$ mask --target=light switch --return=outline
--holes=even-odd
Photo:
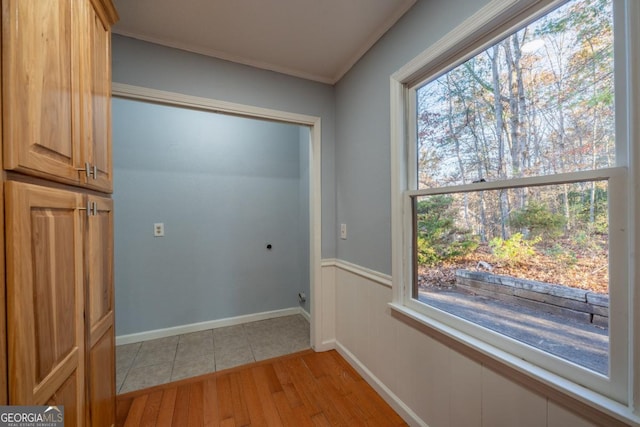
[[[340,238],[344,240],[348,239],[347,238],[347,228],[346,224],[341,224],[340,227]]]
[[[154,223],[154,236],[156,237],[160,237],[164,236],[164,223]]]

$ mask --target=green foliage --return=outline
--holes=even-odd
[[[417,239],[417,258],[418,264],[423,265],[435,265],[440,259],[425,237],[419,235]]]
[[[608,234],[608,194],[606,189],[597,185],[594,192],[593,211],[593,218],[591,218],[591,194],[590,190],[580,191],[573,191],[568,194],[571,214],[574,222],[573,228],[589,233],[594,232],[598,234]]]
[[[489,245],[492,249],[495,256],[508,264],[515,264],[522,263],[526,258],[534,255],[535,253],[534,245],[542,240],[539,236],[530,240],[525,240],[521,233],[515,233],[507,240],[497,237],[492,239],[489,243]]]
[[[452,207],[453,197],[446,195],[437,195],[418,202],[416,207],[417,219],[417,235],[416,250],[418,263],[422,265],[434,265],[443,260],[465,255],[475,250],[479,244],[477,238],[469,231],[456,226],[455,221],[456,216],[455,211]]]
[[[571,234],[571,242],[581,250],[582,252],[587,253],[595,254],[608,251],[608,244],[606,236],[604,239],[596,234],[590,233],[588,231],[584,231],[580,230],[575,232]]]
[[[509,222],[510,226],[522,230],[527,230],[532,236],[550,238],[562,236],[566,223],[566,219],[563,215],[551,212],[546,205],[532,201],[524,208],[513,212],[510,217]]]
[[[550,248],[544,251],[546,255],[553,257],[557,262],[561,263],[566,266],[574,266],[577,262],[577,257],[574,251],[564,248],[561,244],[556,243]]]

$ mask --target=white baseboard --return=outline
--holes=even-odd
[[[116,345],[121,345],[161,338],[212,329],[236,325],[251,322],[299,314],[306,318],[309,322],[310,318],[309,313],[298,307],[265,312],[208,321],[166,328],[147,331],[125,335],[116,336]]]
[[[375,390],[410,426],[421,427],[430,427],[421,419],[380,380],[348,350],[338,342],[336,342],[336,349],[341,356],[345,358],[349,363]]]
[[[322,341],[320,345],[318,346],[313,347],[314,351],[319,352],[323,352],[336,349],[336,341],[334,340],[328,340],[326,341]]]
[[[311,322],[311,317],[310,313],[305,310],[302,308],[299,309],[299,314],[303,316],[310,324]]]

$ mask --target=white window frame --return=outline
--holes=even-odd
[[[614,0],[615,41],[616,168],[566,174],[566,178],[571,181],[604,178],[609,180],[610,189],[625,188],[624,194],[611,194],[610,233],[619,234],[610,248],[610,266],[610,328],[609,376],[602,375],[412,299],[413,281],[413,239],[412,196],[449,192],[453,189],[421,190],[416,189],[415,92],[421,83],[455,67],[517,29],[541,17],[568,0],[492,0],[487,5],[409,63],[391,77],[392,266],[393,296],[392,309],[540,381],[602,410],[638,422],[640,418],[640,293],[639,285],[640,269],[634,268],[640,253],[640,229],[635,223],[640,213],[640,184],[640,154],[640,0]],[[513,179],[510,184],[491,182],[456,187],[455,191],[493,189],[513,186]],[[556,183],[563,178],[541,177],[521,179],[523,185]]]

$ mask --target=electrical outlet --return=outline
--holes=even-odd
[[[348,239],[347,238],[347,228],[346,224],[341,224],[340,227],[340,238],[344,240]]]
[[[164,223],[154,223],[154,236],[157,237],[162,237],[165,235],[164,232]]]

